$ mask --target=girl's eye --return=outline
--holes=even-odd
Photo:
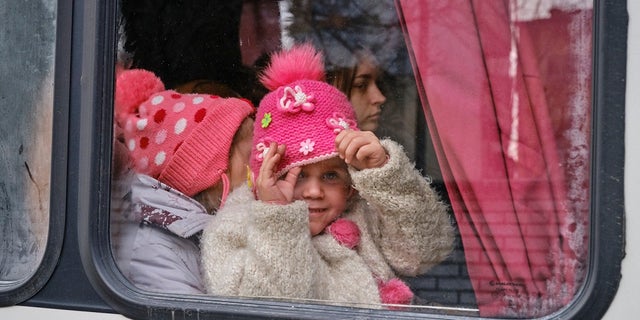
[[[323,174],[323,180],[331,182],[331,181],[335,181],[339,179],[340,177],[337,172],[328,172]]]

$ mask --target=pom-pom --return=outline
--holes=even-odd
[[[389,304],[402,304],[406,305],[410,304],[413,298],[413,293],[409,287],[403,282],[400,279],[394,278],[386,282],[379,281],[378,285],[380,296],[382,303]],[[394,306],[390,306],[389,309],[398,309],[398,307]]]
[[[334,238],[337,242],[346,247],[350,249],[354,248],[359,244],[360,240],[360,231],[357,225],[352,221],[347,219],[341,218],[332,223],[327,229],[327,230]]]
[[[154,94],[165,90],[164,85],[160,79],[153,73],[149,71],[140,69],[129,70],[121,71],[117,78],[116,85],[115,104],[116,114],[120,117],[137,112],[138,106],[149,98]]]
[[[309,80],[324,81],[325,76],[323,58],[322,54],[315,49],[312,44],[301,44],[293,47],[287,51],[281,51],[273,54],[269,65],[259,79],[265,87],[270,90],[274,90],[280,87],[291,83],[298,80]]]

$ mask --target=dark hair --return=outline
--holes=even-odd
[[[145,69],[153,72],[160,77],[167,88],[172,88],[194,80],[208,80],[224,84],[243,97],[251,98],[253,85],[255,81],[255,73],[249,68],[243,67],[239,39],[239,28],[243,2],[239,0],[121,0],[122,30],[124,39],[123,48],[130,56],[131,67]]]
[[[328,71],[326,76],[328,84],[329,83],[336,87],[348,97],[350,97],[353,82],[355,78],[357,69],[357,64],[352,67],[339,67]]]
[[[326,76],[327,82],[336,87],[348,97],[350,97],[353,83],[357,73],[357,69],[360,63],[366,59],[371,59],[375,62],[375,56],[370,50],[362,46],[358,46],[356,50],[353,52],[351,57],[341,59],[340,63],[327,68]]]

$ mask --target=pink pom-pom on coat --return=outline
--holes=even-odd
[[[337,220],[327,227],[327,232],[331,234],[337,242],[346,247],[350,249],[354,248],[359,244],[360,240],[360,231],[357,225],[353,221],[346,219],[342,218]]]
[[[386,282],[379,280],[378,285],[380,296],[382,303],[389,304],[400,304],[407,305],[411,304],[414,295],[410,288],[402,281],[396,278],[393,278]],[[390,306],[389,309],[398,309],[399,307]]]
[[[314,48],[311,44],[306,43],[292,47],[290,50],[277,52],[271,57],[271,61],[269,65],[261,75],[260,80],[265,87],[270,90],[274,90],[280,87],[294,82],[300,80],[307,80],[324,81],[325,78],[324,69],[323,55]]]

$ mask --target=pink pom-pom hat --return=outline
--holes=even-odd
[[[310,43],[293,46],[289,51],[282,51],[273,55],[261,78],[262,83],[271,91],[262,100],[257,111],[250,164],[254,177],[257,177],[263,159],[272,141],[286,146],[286,151],[276,170],[276,175],[281,176],[293,167],[314,163],[334,157],[338,155],[335,146],[335,136],[344,129],[358,130],[354,111],[346,96],[336,88],[324,82],[324,70],[323,57]]]
[[[123,131],[124,139],[133,166],[136,172],[148,175],[178,190],[188,196],[192,196],[218,183],[222,179],[225,183],[231,146],[234,135],[244,120],[254,112],[254,108],[247,100],[231,98],[226,99],[206,94],[182,94],[172,90],[164,90],[164,84],[152,73],[146,70],[135,69],[122,71],[117,77],[115,104],[116,118]]]

